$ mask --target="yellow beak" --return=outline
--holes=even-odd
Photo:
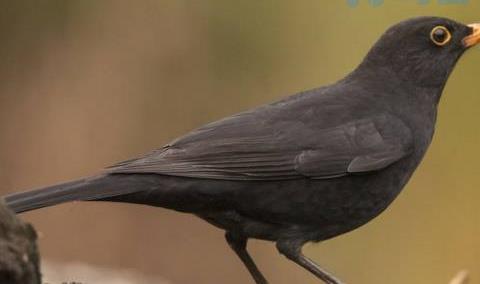
[[[473,24],[467,25],[473,29],[473,33],[470,35],[464,38],[463,41],[464,46],[468,48],[477,44],[480,43],[480,23],[475,23],[477,24]]]

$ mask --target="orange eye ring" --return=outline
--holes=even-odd
[[[432,30],[430,34],[430,38],[435,45],[439,46],[443,46],[450,42],[452,36],[450,32],[446,27],[442,26],[437,26],[432,29]]]

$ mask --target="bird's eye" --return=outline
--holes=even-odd
[[[443,46],[447,44],[451,39],[451,37],[452,37],[450,32],[446,27],[442,26],[435,26],[437,27],[433,28],[430,34],[430,37],[433,42],[437,45],[439,46]]]

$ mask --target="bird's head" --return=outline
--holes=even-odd
[[[366,57],[362,65],[370,66],[368,68],[377,67],[386,68],[392,71],[402,80],[406,81],[418,87],[433,88],[443,88],[458,59],[469,48],[480,43],[480,24],[465,25],[449,19],[436,17],[419,17],[404,21],[393,26],[387,30],[374,46]]]

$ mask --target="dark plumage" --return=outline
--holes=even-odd
[[[479,41],[478,25],[467,26],[448,19],[433,17],[421,17],[405,21],[390,28],[373,47],[358,68],[343,79],[332,85],[300,93],[275,103],[259,107],[206,125],[142,157],[117,164],[97,176],[28,192],[11,195],[6,198],[9,206],[17,213],[73,200],[98,200],[136,203],[163,207],[192,213],[225,230],[227,241],[245,264],[257,283],[267,283],[246,251],[246,243],[249,237],[275,241],[280,252],[328,283],[341,283],[300,253],[305,242],[326,240],[359,227],[378,215],[393,201],[407,182],[424,155],[432,139],[440,96],[453,67],[466,49]]]

